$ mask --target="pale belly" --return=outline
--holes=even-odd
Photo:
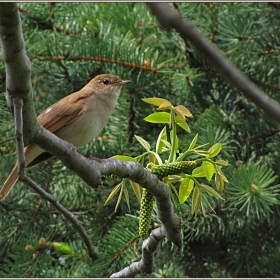
[[[95,112],[88,112],[83,115],[78,117],[78,118],[59,130],[55,133],[58,137],[69,142],[78,147],[85,145],[92,141],[94,138],[98,136],[107,122],[110,114],[108,114],[108,117],[100,116],[96,116]]]

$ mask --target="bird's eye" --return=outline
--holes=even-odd
[[[105,79],[104,78],[103,83],[104,85],[108,85],[109,84],[109,80]]]

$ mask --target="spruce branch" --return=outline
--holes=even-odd
[[[150,233],[149,237],[145,240],[144,241],[142,245],[142,257],[140,261],[132,263],[127,267],[126,267],[122,270],[111,275],[110,278],[122,278],[133,277],[142,272],[148,273],[152,273],[153,269],[154,261],[154,253],[162,239],[164,239],[166,235],[165,229],[164,227],[160,227],[156,229],[155,229]]]
[[[49,29],[51,30],[55,29],[56,31],[60,33],[64,33],[67,35],[73,35],[73,32],[67,29],[65,29],[54,24],[52,20],[50,19],[46,20],[32,15],[30,14],[32,13],[26,10],[21,7],[18,8],[21,13],[26,15],[27,16],[32,20],[38,23],[38,25],[45,29]],[[50,10],[51,16],[53,16],[53,3],[51,3]]]
[[[207,39],[195,29],[191,23],[183,19],[178,11],[169,7],[166,3],[152,3],[148,2],[147,5],[156,17],[162,27],[167,30],[176,29],[184,40],[189,40],[210,62],[224,77],[233,86],[242,92],[246,97],[252,101],[268,115],[275,120],[280,121],[280,105],[276,101],[272,99],[253,84],[247,76],[246,76],[225,57],[219,50],[209,43]]]
[[[63,56],[49,56],[43,57],[44,62],[45,61],[66,61],[64,60],[73,61],[96,61],[106,63],[110,63],[125,66],[127,67],[155,73],[159,70],[157,68],[151,67],[147,65],[141,65],[134,63],[117,59],[108,58],[104,57],[92,56],[82,56],[76,55],[78,56],[71,56],[65,55]],[[37,56],[31,56],[30,59],[32,60],[39,59]]]

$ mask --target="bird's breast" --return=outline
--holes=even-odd
[[[96,98],[93,95],[86,103],[84,107],[84,112],[80,115],[74,120],[70,123],[58,130],[55,134],[62,139],[67,141],[73,144],[78,147],[85,145],[92,141],[96,137],[98,136],[108,121],[113,110],[115,106],[111,106],[105,103],[101,100],[98,102],[96,102]]]

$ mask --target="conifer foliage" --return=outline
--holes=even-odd
[[[63,97],[81,88],[97,74],[111,73],[134,82],[124,88],[111,118],[99,137],[79,150],[87,157],[109,158],[117,155],[122,160],[137,161],[150,170],[160,170],[160,164],[166,167],[181,165],[174,160],[195,162],[195,166],[166,173],[160,179],[169,186],[174,210],[181,220],[181,248],[164,238],[154,253],[154,266],[150,273],[138,273],[136,277],[280,277],[280,211],[279,124],[225,80],[218,71],[188,40],[184,40],[175,30],[163,30],[145,3],[19,3],[25,46],[32,65],[32,83],[37,114]],[[30,188],[19,182],[5,200],[0,203],[0,277],[108,277],[141,259],[141,247],[147,236],[140,238],[138,230],[142,186],[130,180],[116,176],[103,176],[103,186],[91,188],[57,159],[52,159],[26,171],[32,178],[77,217],[100,256],[93,263],[89,257],[86,246],[77,231],[62,214]],[[188,20],[237,67],[271,98],[278,102],[280,88],[279,47],[280,33],[279,26],[280,6],[276,3],[189,3],[167,4],[177,10]],[[0,59],[0,156],[0,184],[4,182],[16,160],[13,116],[9,111],[5,97],[5,63]],[[149,224],[150,232],[163,226],[154,202]],[[165,112],[157,110],[175,108],[177,129],[176,134]],[[169,100],[157,108],[147,101],[151,98]],[[159,112],[163,119],[156,121],[151,116]]]

